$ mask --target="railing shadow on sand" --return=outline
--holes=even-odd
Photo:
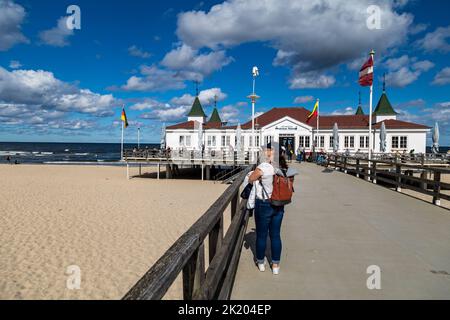
[[[182,272],[183,294],[183,300],[212,300],[216,299],[223,300],[229,299],[232,289],[242,246],[249,218],[249,214],[246,208],[246,200],[241,199],[240,194],[245,177],[254,166],[248,166],[195,224],[175,242],[172,246],[133,287],[122,299],[127,300],[158,300],[163,298],[178,276]],[[231,206],[231,223],[224,237],[224,211]],[[208,237],[209,265],[205,270],[205,242]]]

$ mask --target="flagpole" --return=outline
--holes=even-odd
[[[372,158],[373,137],[372,136],[372,124],[373,96],[373,80],[372,83],[370,87],[370,94],[369,113],[369,149],[368,160],[370,161]],[[373,63],[373,70],[375,65],[374,60],[375,51],[373,49],[370,53]],[[372,78],[375,79],[375,77]]]
[[[318,106],[317,111],[317,147],[320,148],[320,143],[319,126],[320,109],[320,99],[317,99],[317,108]]]
[[[120,121],[122,122],[122,127],[121,142],[121,159],[123,162],[124,157],[123,159],[124,142],[124,121]]]

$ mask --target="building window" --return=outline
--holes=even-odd
[[[256,136],[256,147],[259,147],[260,145],[260,137],[258,136]]]
[[[368,149],[369,147],[369,137],[367,136],[360,136],[360,148],[363,149]]]
[[[229,146],[230,145],[231,137],[230,136],[226,136],[226,145]]]
[[[207,139],[207,145],[208,147],[212,146],[212,136],[208,136]]]
[[[185,138],[186,146],[190,147],[191,145],[191,136],[186,136]]]
[[[226,146],[226,136],[221,136],[221,146],[224,147]]]
[[[304,148],[310,148],[310,136],[300,136],[299,139],[299,147]]]
[[[407,136],[404,136],[400,137],[400,148],[403,149],[407,149],[408,147],[408,145],[407,140],[408,142]]]
[[[216,136],[212,136],[212,146],[215,147],[216,145]]]
[[[272,142],[272,136],[266,136],[264,142],[265,140],[265,144],[267,147],[268,144]]]
[[[185,142],[184,138],[186,138],[184,136],[180,136],[179,139],[179,146],[184,146],[184,140]]]
[[[408,147],[408,137],[406,136],[393,136],[392,139],[392,149],[407,149]]]
[[[314,143],[316,147],[320,148],[324,148],[325,146],[325,137],[323,136],[318,137],[316,136],[314,140]],[[318,141],[320,141],[320,144],[318,144]]]
[[[344,146],[347,150],[348,148],[353,149],[355,147],[354,142],[354,136],[345,136],[344,142]]]
[[[333,149],[334,147],[334,136],[330,136],[329,139],[329,149]]]
[[[253,145],[253,138],[251,135],[249,138],[249,146],[252,147]]]

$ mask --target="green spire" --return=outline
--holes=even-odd
[[[201,104],[199,99],[198,96],[196,97],[190,112],[189,111],[188,117],[206,117],[206,115]]]
[[[218,111],[217,108],[214,108],[213,112],[209,120],[210,123],[222,123],[222,120],[221,119]]]
[[[358,106],[358,108],[356,112],[356,115],[364,115],[364,112],[361,106]]]
[[[356,115],[364,115],[364,112],[362,108],[361,97],[361,91],[359,91],[359,102],[358,107],[356,113]]]
[[[380,99],[374,112],[375,115],[379,115],[383,116],[388,115],[397,115],[397,114],[394,110],[386,94],[386,74],[384,74],[383,85],[383,93]]]

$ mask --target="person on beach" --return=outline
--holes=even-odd
[[[277,162],[276,159],[279,155],[280,169],[287,171],[288,166],[284,155],[280,155],[273,149],[270,143],[263,153],[263,158],[261,163],[249,177],[249,182],[256,185],[256,197],[254,214],[256,226],[256,258],[258,267],[261,272],[265,272],[265,256],[267,235],[269,234],[271,242],[272,262],[272,270],[274,275],[279,275],[282,247],[282,243],[280,234],[284,213],[284,206],[276,206],[272,205],[270,200],[273,190],[273,180],[276,173]]]
[[[6,161],[10,164],[11,164],[11,157],[9,155],[6,157]]]

